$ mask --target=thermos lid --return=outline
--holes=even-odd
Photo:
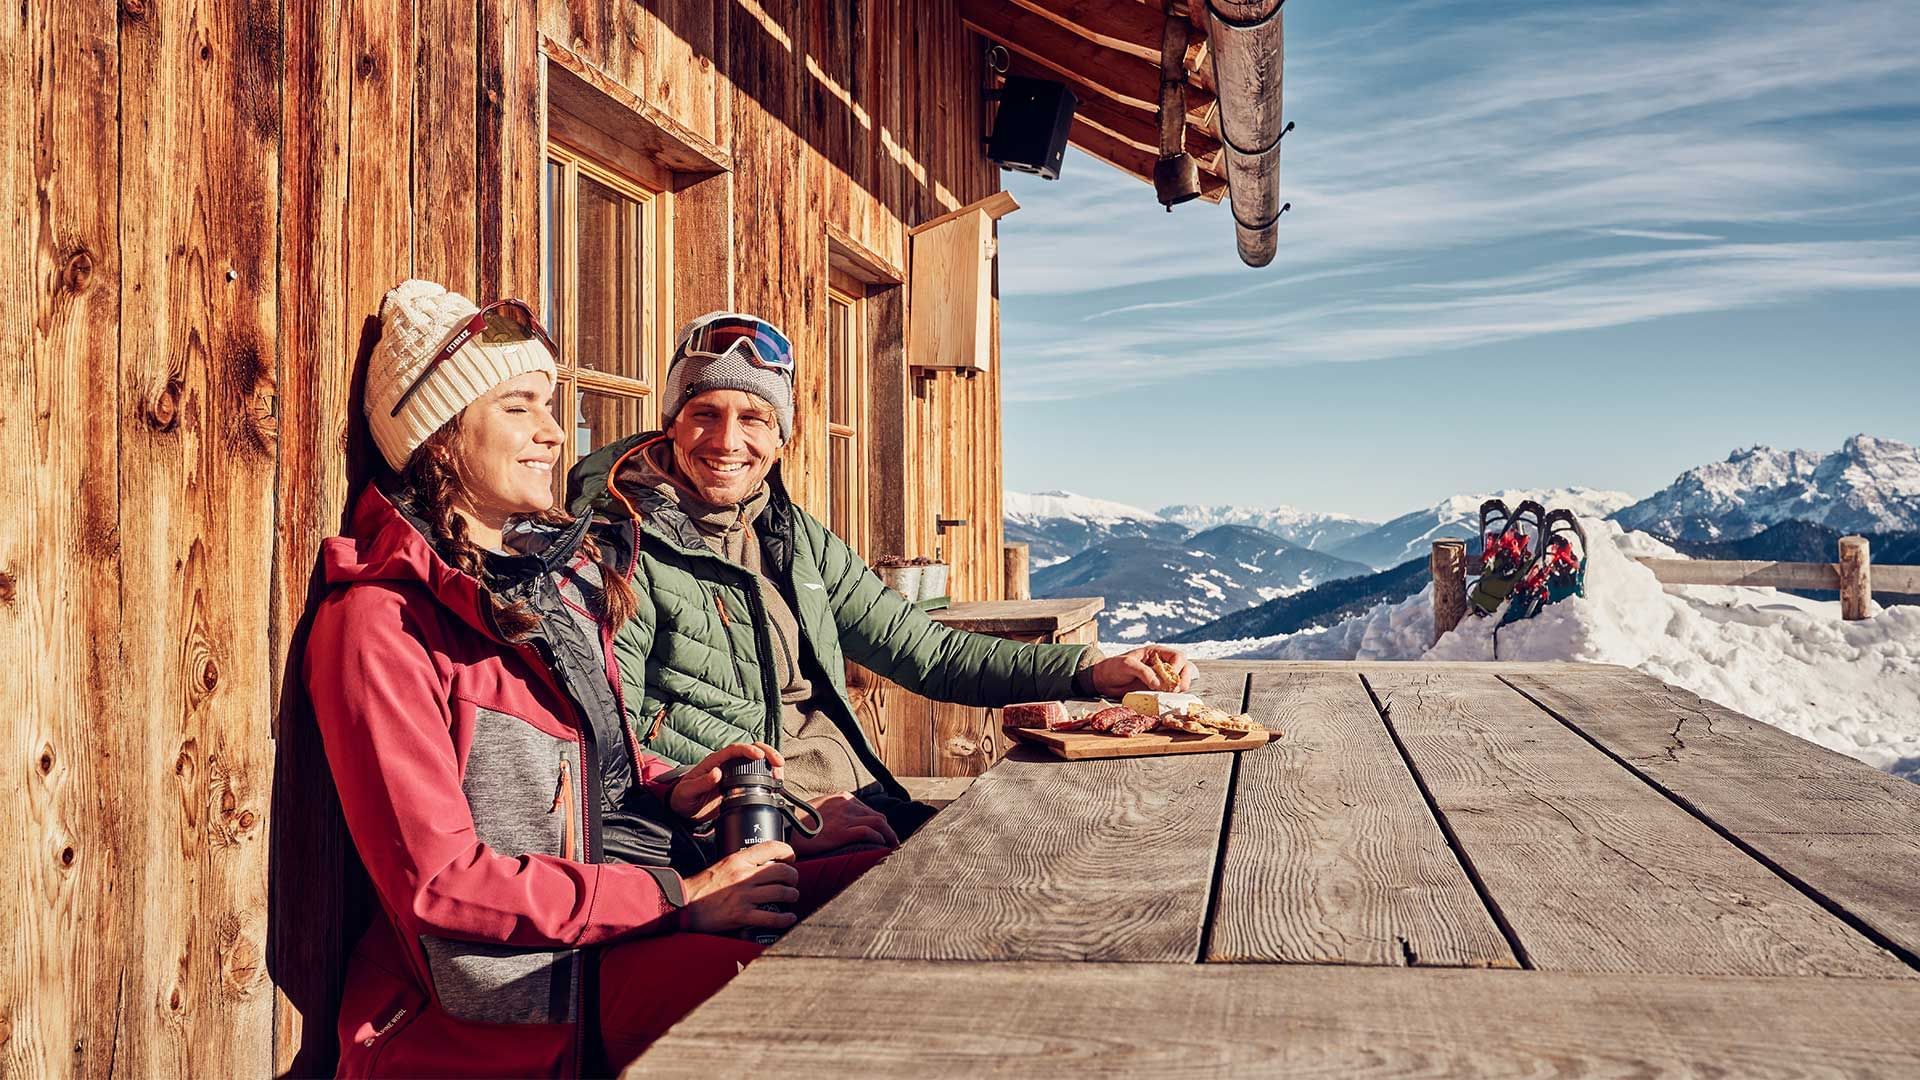
[[[744,759],[729,763],[724,771],[727,780],[754,780],[763,779],[772,782],[772,770],[764,759]]]

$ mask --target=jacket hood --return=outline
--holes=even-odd
[[[615,523],[639,516],[639,525],[693,553],[709,552],[697,526],[669,490],[664,492],[657,486],[626,483],[617,492],[612,489],[613,478],[630,456],[638,457],[655,444],[668,441],[664,431],[650,431],[616,440],[577,462],[568,475],[569,511],[580,516],[592,511]],[[794,508],[781,476],[781,462],[776,462],[766,477],[764,495],[748,501],[764,500],[764,508],[754,518],[776,565],[784,567],[791,561],[788,541],[791,536]]]
[[[330,587],[344,587],[363,582],[409,583],[424,586],[443,606],[479,632],[504,642],[493,620],[486,588],[478,579],[448,564],[428,537],[428,527],[378,484],[369,484],[357,500],[346,534],[323,540],[321,555],[323,578]],[[487,553],[488,569],[495,592],[509,602],[533,581],[565,564],[577,551],[591,523],[591,515],[583,515],[564,529],[525,523],[509,529],[505,537],[510,553]],[[616,545],[615,565],[624,565],[628,544],[623,529],[607,531],[601,542]]]

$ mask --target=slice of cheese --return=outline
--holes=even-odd
[[[1195,694],[1151,691],[1134,691],[1126,693],[1121,704],[1125,707],[1146,716],[1158,717],[1170,714],[1185,714],[1189,707],[1196,707],[1202,704],[1201,699]]]

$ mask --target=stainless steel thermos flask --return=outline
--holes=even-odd
[[[757,844],[773,841],[786,841],[788,823],[806,836],[816,835],[821,827],[818,812],[810,805],[785,791],[764,760],[753,759],[733,762],[726,766],[721,781],[722,802],[715,824],[715,835],[720,854],[725,856]],[[741,930],[741,936],[762,944],[770,944],[781,936],[779,931],[762,927],[748,927]],[[812,824],[795,815],[795,806],[805,810]],[[764,905],[767,910],[785,910],[777,905]]]

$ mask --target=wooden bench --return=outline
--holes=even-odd
[[[1380,664],[1204,662],[1201,691],[1282,729],[1284,736],[1263,750],[1067,763],[1016,750],[889,859],[795,930],[640,1059],[630,1076],[710,1076],[714,1065],[800,1077],[1011,1074],[1210,1075],[1589,1074],[1920,1075],[1920,788],[1627,669],[1566,664]]]

